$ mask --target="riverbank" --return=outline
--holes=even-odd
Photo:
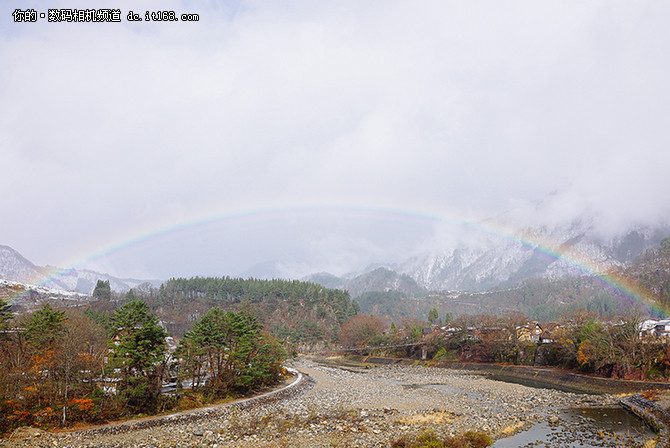
[[[650,391],[643,394],[638,394],[622,397],[620,404],[631,412],[643,419],[658,432],[658,439],[660,442],[655,448],[670,448],[670,391]]]
[[[395,364],[411,365],[418,362],[429,366],[483,373],[505,381],[524,380],[531,380],[539,387],[555,388],[570,392],[597,394],[615,393],[620,394],[630,394],[647,390],[664,389],[670,390],[670,383],[666,382],[637,381],[613,379],[587,375],[575,372],[551,368],[544,368],[525,366],[479,363],[466,363],[455,361],[419,361],[412,359],[402,358],[370,357],[355,356],[343,358],[333,357],[321,359],[330,359],[337,363],[345,363],[349,360],[358,363],[365,363],[386,365]]]
[[[656,438],[660,443],[656,448],[670,448],[670,384],[657,382],[620,380],[589,376],[556,369],[521,366],[476,363],[419,361],[406,358],[397,358],[350,356],[345,358],[333,357],[317,357],[313,360],[327,364],[356,366],[383,365],[415,365],[420,364],[433,367],[461,370],[486,375],[492,379],[522,384],[531,384],[535,387],[541,387],[583,394],[615,394],[624,395],[619,401],[619,405],[641,418],[658,433]]]
[[[539,389],[491,380],[471,372],[412,365],[376,365],[368,368],[352,366],[343,368],[317,364],[308,359],[299,359],[293,366],[314,380],[314,385],[284,399],[242,407],[227,406],[210,411],[202,418],[166,419],[159,425],[145,428],[140,425],[116,434],[112,431],[65,434],[47,433],[33,439],[1,441],[0,446],[28,448],[54,446],[111,448],[140,446],[157,448],[178,447],[237,447],[242,448],[275,447],[389,447],[393,441],[407,434],[414,434],[431,429],[441,436],[462,433],[469,430],[483,431],[495,438],[504,438],[540,422],[550,422],[564,440],[579,440],[579,427],[570,429],[563,425],[561,410],[569,407],[592,408],[617,406],[619,398],[613,395],[590,395]],[[623,439],[603,439],[598,446],[635,446],[645,442],[637,437],[622,444]]]
[[[82,428],[69,428],[53,431],[49,431],[33,427],[23,427],[16,430],[6,439],[0,439],[0,447],[9,446],[28,446],[52,446],[48,443],[44,444],[45,439],[53,441],[53,446],[59,446],[58,439],[67,440],[67,446],[87,446],[82,444],[87,439],[111,436],[113,438],[118,436],[119,440],[124,441],[122,435],[126,433],[134,434],[139,431],[150,430],[164,426],[168,427],[180,424],[195,425],[200,421],[209,419],[217,415],[264,406],[283,400],[298,396],[313,387],[315,383],[313,379],[292,368],[286,368],[293,377],[266,391],[250,397],[238,399],[230,402],[182,411],[165,415],[157,415],[99,425],[93,425]],[[135,435],[131,435],[131,440],[135,441]]]

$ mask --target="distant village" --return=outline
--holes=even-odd
[[[525,325],[516,327],[516,337],[519,342],[538,343],[554,343],[553,334],[556,330],[566,326],[562,324],[532,322]],[[650,337],[659,338],[666,338],[670,337],[670,318],[666,319],[649,319],[642,321],[639,325],[639,335],[641,339]],[[503,327],[466,327],[469,339],[479,340],[483,334],[490,336],[505,332]],[[424,336],[436,332],[441,332],[447,337],[453,336],[457,333],[463,331],[461,327],[434,326],[424,328],[423,332]],[[624,322],[606,322],[603,324],[615,326]]]

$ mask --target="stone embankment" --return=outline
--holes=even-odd
[[[296,368],[314,380],[271,399],[260,399],[243,404],[228,405],[160,419],[159,423],[130,423],[74,433],[45,433],[27,438],[0,441],[0,447],[200,447],[389,447],[392,441],[406,434],[415,434],[431,428],[439,435],[459,434],[468,430],[483,430],[496,439],[509,436],[540,421],[560,423],[560,410],[569,407],[617,406],[618,398],[612,395],[588,395],[533,388],[495,381],[463,371],[405,365],[341,368],[316,364],[303,359],[295,363]]]
[[[501,379],[505,381],[529,380],[538,387],[556,388],[570,392],[598,394],[616,393],[625,394],[658,389],[670,389],[670,383],[666,382],[638,381],[606,378],[581,374],[573,371],[567,371],[554,368],[484,363],[467,363],[455,361],[444,361],[442,362],[430,362],[430,366],[459,370],[463,370],[491,375],[496,379]],[[414,364],[417,360],[400,358],[366,357],[352,358],[348,359],[357,359],[361,362],[386,365],[397,364]]]
[[[620,400],[620,404],[649,423],[658,433],[658,439],[661,443],[655,448],[670,448],[670,412],[667,407],[670,403],[670,394],[667,392],[656,392],[649,395],[655,399],[649,399],[640,394],[637,394],[624,397]]]

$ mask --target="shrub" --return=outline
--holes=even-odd
[[[442,347],[443,348],[440,348],[434,356],[433,359],[436,360],[441,360],[446,356],[447,352],[446,348]]]
[[[404,435],[390,443],[392,448],[485,448],[492,445],[493,441],[488,435],[482,432],[469,431],[459,436],[448,437],[443,439],[437,436],[433,430],[427,430],[418,435],[413,437],[408,435]]]

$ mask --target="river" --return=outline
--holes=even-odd
[[[654,439],[655,433],[640,419],[621,408],[600,408],[596,409],[572,409],[562,410],[558,415],[559,419],[555,424],[547,421],[533,425],[530,429],[514,436],[496,441],[492,447],[496,448],[548,447],[591,448],[609,446],[607,442],[619,446],[640,446],[650,439]]]
[[[596,408],[571,408],[558,410],[557,412],[545,413],[542,421],[532,425],[530,429],[521,432],[511,437],[500,439],[494,443],[493,448],[551,447],[556,448],[601,448],[605,446],[641,446],[647,441],[655,438],[655,433],[643,420],[621,407],[598,407]],[[408,387],[431,389],[444,394],[463,393],[447,385],[416,385],[402,384]],[[537,387],[532,380],[526,380],[520,379],[512,382],[532,387]],[[392,381],[397,385],[403,382]],[[509,382],[500,379],[495,381]],[[558,391],[566,388],[559,387]]]
[[[607,407],[598,406],[578,407],[570,408],[568,402],[563,402],[552,407],[546,400],[534,411],[539,415],[538,419],[527,422],[524,430],[515,435],[497,440],[492,447],[497,448],[544,447],[580,448],[624,446],[632,447],[642,446],[647,442],[656,438],[656,435],[644,421],[623,408],[615,405],[616,400],[611,400]],[[438,383],[426,383],[365,375],[384,383],[388,383],[409,390],[431,391],[445,397],[460,396],[473,403],[488,407],[493,414],[503,415],[510,412],[523,413],[528,411],[515,411],[517,398],[500,402],[486,399],[488,392],[475,388],[465,388],[460,384],[446,381]],[[479,374],[478,376],[500,383],[516,384],[532,388],[537,391],[548,390],[544,396],[551,402],[552,390],[576,394],[577,389],[566,386],[548,386],[546,381],[541,383],[526,377],[517,378],[487,374]],[[360,372],[354,362],[338,366],[349,371]],[[580,392],[579,397],[589,397]],[[445,373],[457,371],[446,369]],[[595,404],[598,396],[593,394]]]
[[[640,446],[657,436],[643,420],[621,407],[599,407],[597,408],[572,408],[560,410],[550,422],[549,417],[545,420],[535,424],[529,429],[511,437],[498,440],[494,443],[493,448],[511,448],[538,447],[593,448],[607,446],[611,444],[626,446]],[[503,378],[492,375],[488,377],[498,381],[512,382],[532,387],[545,388],[528,379],[515,379]],[[566,387],[556,387],[557,390],[566,390]]]

